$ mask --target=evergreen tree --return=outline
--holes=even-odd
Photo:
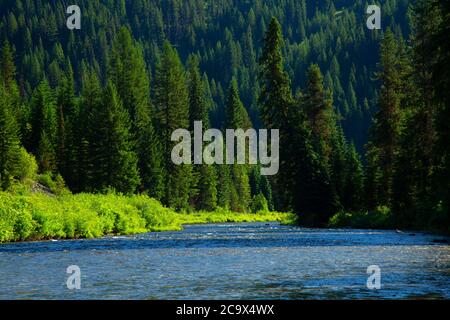
[[[19,98],[19,89],[16,80],[16,67],[14,61],[14,57],[13,50],[10,45],[8,41],[6,40],[3,45],[1,52],[0,59],[0,74],[1,80],[5,89],[11,97],[13,103],[17,103]]]
[[[124,108],[113,84],[109,81],[107,84],[102,96],[102,104],[98,105],[99,108],[92,110],[92,123],[96,128],[96,136],[91,137],[90,146],[90,161],[92,173],[92,182],[96,190],[103,190],[107,188],[113,188],[118,191],[127,194],[135,192],[136,189],[140,182],[137,164],[137,156],[133,149],[130,129],[131,125],[128,113]]]
[[[335,117],[331,99],[328,96],[323,87],[323,77],[319,68],[318,65],[311,65],[308,71],[308,78],[307,89],[303,97],[303,105],[311,126],[312,130],[314,146],[321,159],[325,160],[325,165],[328,166],[329,164],[332,151],[331,141],[335,132]]]
[[[342,127],[333,126],[332,131],[333,129],[330,144],[331,153],[330,154],[329,166],[331,182],[338,197],[345,209],[344,201],[343,200],[346,195],[345,187],[346,183],[346,168],[348,160],[349,160],[346,156],[347,143],[345,139],[344,133]]]
[[[161,200],[163,193],[163,179],[161,147],[153,123],[153,113],[149,94],[150,88],[150,83],[145,62],[141,48],[133,42],[132,36],[128,28],[122,27],[115,39],[109,58],[108,74],[115,86],[125,109],[129,112],[132,124],[131,131],[133,135],[133,148],[137,152],[139,160],[139,169],[142,182],[141,190],[146,190],[152,196]]]
[[[405,52],[404,45],[401,40],[399,58],[402,63],[401,68],[405,71],[401,80],[403,89],[401,102],[402,110],[402,129],[398,138],[398,149],[395,156],[392,192],[392,205],[395,215],[397,224],[406,227],[413,227],[419,215],[426,215],[430,206],[431,186],[431,178],[433,170],[433,150],[435,143],[435,129],[433,125],[433,120],[436,107],[433,101],[434,93],[431,83],[431,60],[429,56],[429,41],[427,34],[433,29],[435,12],[424,1],[420,1],[416,5],[413,16],[414,31],[412,37],[413,46],[411,52]]]
[[[19,131],[17,124],[11,105],[10,97],[9,97],[3,84],[0,83],[0,189],[4,189],[9,186],[14,175],[15,167],[20,149]]]
[[[394,164],[395,157],[398,147],[398,140],[400,132],[401,111],[400,107],[402,96],[402,86],[401,71],[399,67],[398,53],[399,53],[397,42],[393,33],[388,29],[385,34],[381,45],[380,58],[380,70],[378,77],[381,81],[381,89],[379,101],[379,111],[376,113],[372,130],[372,136],[368,158],[374,161],[369,169],[377,172],[371,172],[369,176],[373,180],[375,175],[380,175],[376,182],[370,180],[368,184],[374,186],[374,190],[378,204],[387,205],[391,204],[393,188]]]
[[[52,90],[49,85],[47,80],[45,78],[35,91],[32,98],[32,131],[31,142],[32,152],[36,154],[39,166],[41,172],[56,172],[57,168],[57,142],[58,128],[57,113],[54,95]]]
[[[334,212],[336,206],[336,202],[327,169],[313,148],[311,128],[305,110],[293,101],[288,77],[283,68],[283,63],[280,46],[282,42],[281,29],[277,21],[273,19],[265,38],[264,48],[260,64],[262,70],[261,77],[263,81],[261,94],[259,102],[262,107],[262,116],[266,126],[274,128],[274,124],[280,128],[280,143],[283,147],[280,151],[280,172],[276,181],[278,201],[282,202],[282,209],[292,209],[302,215],[302,223],[312,225],[323,225]]]
[[[363,167],[361,161],[360,156],[356,150],[355,145],[352,143],[347,146],[345,156],[346,165],[343,171],[345,174],[344,191],[342,195],[342,204],[346,210],[355,211],[361,210],[363,207],[363,195],[364,185],[363,187],[364,179],[364,174]]]
[[[292,163],[292,158],[294,151],[289,146],[290,134],[296,130],[290,127],[292,111],[290,110],[294,102],[291,91],[290,82],[288,75],[284,69],[281,50],[283,42],[280,25],[276,18],[272,18],[271,22],[265,36],[263,50],[259,61],[260,71],[261,92],[258,101],[263,122],[267,129],[280,129],[280,145],[284,147],[280,151],[280,172],[273,180],[275,187],[276,200],[279,209],[284,210],[289,209],[291,205],[292,193],[292,177],[290,174]]]
[[[269,129],[274,128],[278,129],[286,125],[289,115],[289,109],[292,103],[292,95],[290,85],[290,81],[288,75],[284,69],[281,48],[283,44],[283,38],[281,32],[281,26],[276,18],[272,18],[269,28],[265,36],[263,50],[259,62],[260,68],[261,92],[259,98],[259,103],[261,112],[261,116],[265,124]]]
[[[291,156],[290,160],[294,163],[291,167],[290,172],[292,179],[291,191],[293,195],[292,204],[292,208],[299,214],[302,225],[319,226],[326,226],[330,217],[338,210],[338,201],[326,167],[323,160],[319,156],[313,147],[311,130],[308,125],[308,121],[305,114],[301,114],[296,118],[298,124],[293,135],[289,140],[293,150],[295,150],[295,156]]]
[[[435,171],[436,183],[435,188],[438,201],[438,209],[441,210],[446,219],[444,223],[447,227],[447,232],[449,231],[450,221],[450,153],[449,149],[450,139],[450,81],[448,77],[450,66],[450,4],[448,1],[438,0],[436,2],[439,7],[442,18],[436,32],[432,36],[433,45],[432,52],[436,57],[436,61],[433,66],[433,73],[432,80],[435,86],[436,92],[436,100],[440,103],[436,113],[436,129],[437,139],[435,151],[437,158],[437,167]]]
[[[73,123],[76,123],[73,128],[73,139],[74,143],[73,156],[74,164],[73,169],[74,173],[72,179],[71,188],[76,192],[89,190],[93,190],[100,185],[101,181],[96,180],[96,175],[92,172],[95,166],[92,155],[96,155],[97,150],[94,143],[100,143],[104,138],[102,130],[98,130],[100,127],[97,121],[104,121],[104,119],[97,119],[99,110],[102,110],[102,89],[98,78],[94,71],[89,71],[85,70],[83,76],[83,80],[79,108],[75,111]]]
[[[28,115],[27,111],[21,105],[21,99],[18,85],[16,79],[16,67],[14,61],[14,53],[9,42],[6,39],[1,49],[0,60],[0,82],[4,85],[4,90],[8,93],[11,109],[17,120],[17,122],[20,128],[20,133],[25,136],[26,132],[26,125],[25,125]]]
[[[194,166],[191,178],[191,197],[196,209],[213,211],[217,205],[217,188],[216,184],[217,178],[214,166],[204,164]],[[189,92],[189,104],[190,126],[190,130],[193,135],[194,129],[194,122],[198,121],[202,121],[204,131],[209,129],[209,123],[208,106],[206,103],[206,95],[202,78],[201,79],[197,58],[193,56],[189,60],[189,70],[188,74]]]
[[[275,207],[273,202],[272,189],[269,179],[268,180],[267,176],[260,176],[260,190],[261,192],[264,196],[267,201],[269,211],[270,210],[271,211],[275,210]]]
[[[162,148],[163,150],[165,170],[165,189],[163,201],[166,205],[179,210],[189,209],[190,185],[192,170],[192,166],[184,164],[180,165],[176,165],[172,162],[171,157],[172,148],[179,142],[171,142],[171,136],[174,131],[178,129],[189,129],[189,98],[184,69],[177,52],[169,42],[165,41],[161,58],[156,70],[154,93],[154,103],[156,108],[160,131],[163,143]]]
[[[232,181],[231,170],[231,166],[223,164],[225,165],[218,165],[216,168],[218,178],[217,189],[217,202],[219,207],[226,209],[230,209],[232,205],[236,198],[236,190],[234,186]]]
[[[251,127],[251,123],[249,119],[248,114],[240,99],[238,90],[237,81],[233,78],[230,85],[227,96],[227,103],[225,117],[225,129],[241,129],[245,131]],[[235,211],[247,211],[251,199],[248,172],[248,164],[240,164],[234,163],[231,167],[233,185],[236,190],[237,197],[236,202],[231,203],[231,208]],[[248,154],[245,154],[245,159],[248,159]],[[232,142],[227,141],[227,144]]]
[[[75,175],[73,169],[76,163],[76,154],[74,154],[76,147],[74,139],[74,130],[78,123],[77,115],[78,108],[75,93],[73,74],[72,68],[69,61],[67,67],[67,76],[64,76],[57,90],[57,96],[56,100],[58,121],[57,150],[57,162],[59,171],[66,182],[70,185],[72,184],[72,177]]]

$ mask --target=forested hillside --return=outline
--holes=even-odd
[[[301,223],[312,226],[349,225],[360,227],[400,227],[448,230],[450,220],[449,209],[448,98],[449,34],[449,3],[443,0],[395,0],[381,1],[383,30],[369,30],[366,26],[366,3],[347,0],[325,1],[292,0],[278,1],[85,0],[78,1],[82,14],[82,29],[69,31],[66,26],[66,1],[0,1],[1,78],[0,89],[0,180],[2,189],[12,189],[17,182],[31,179],[37,169],[40,180],[67,186],[73,192],[145,194],[178,211],[229,209],[236,212],[289,211],[297,213]],[[233,129],[263,128],[280,130],[280,168],[278,174],[270,178],[260,174],[260,166],[247,164],[207,165],[176,165],[171,159],[171,151],[177,143],[171,140],[171,134],[180,127],[194,132],[194,121],[203,121],[204,128]]]
[[[212,125],[220,128],[222,124],[228,84],[233,76],[237,77],[241,99],[248,110],[255,126],[260,127],[256,101],[260,90],[257,79],[257,66],[262,47],[262,37],[272,16],[277,17],[281,24],[285,42],[283,52],[287,71],[291,78],[294,92],[306,84],[306,70],[311,63],[318,63],[324,75],[325,86],[333,91],[334,105],[339,111],[347,136],[354,141],[359,151],[367,140],[367,132],[376,102],[376,94],[379,84],[373,81],[378,55],[378,45],[381,33],[366,29],[366,2],[346,0],[286,0],[282,1],[222,0],[213,1],[193,0],[137,0],[133,1],[117,0],[42,1],[16,1],[0,0],[0,39],[7,39],[14,47],[21,91],[29,96],[42,79],[44,71],[51,87],[56,87],[65,71],[69,60],[74,71],[77,91],[81,90],[83,65],[93,68],[103,82],[106,78],[109,52],[120,27],[127,26],[143,51],[147,67],[153,74],[161,53],[163,41],[168,40],[175,46],[184,63],[190,54],[198,55],[201,73],[206,80],[207,89],[214,101],[212,107]],[[383,0],[383,28],[390,27],[406,36],[409,31],[407,20],[408,0]],[[82,11],[82,29],[74,32],[66,29],[66,7],[72,4],[78,4]]]

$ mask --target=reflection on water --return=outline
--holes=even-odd
[[[427,234],[397,233],[393,231],[382,231],[321,229],[317,230],[283,226],[273,223],[252,223],[191,226],[180,232],[152,233],[128,237],[107,237],[103,239],[12,244],[0,245],[0,299],[338,299],[371,298],[397,299],[412,298],[450,298],[450,244],[432,242],[443,237]],[[81,269],[81,290],[68,290],[66,286],[66,268],[70,265],[78,265]],[[367,275],[366,270],[369,265],[378,265],[381,269],[381,290],[373,291],[366,288]]]

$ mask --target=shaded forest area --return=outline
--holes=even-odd
[[[16,181],[31,179],[37,169],[43,179],[53,180],[75,192],[106,192],[112,189],[125,194],[144,193],[177,210],[213,210],[219,207],[241,212],[265,210],[292,211],[299,214],[300,223],[313,226],[342,225],[449,230],[449,91],[449,3],[441,0],[418,0],[414,7],[407,1],[381,1],[384,31],[370,31],[365,26],[365,5],[346,1],[164,1],[148,0],[126,1],[78,1],[82,11],[82,30],[70,31],[65,28],[65,1],[1,1],[0,37],[3,41],[1,56],[0,113],[0,178],[3,189],[11,188]],[[280,173],[272,179],[260,175],[258,166],[242,165],[200,166],[174,165],[170,158],[172,132],[179,128],[192,129],[193,123],[200,119],[207,128],[280,128]]]

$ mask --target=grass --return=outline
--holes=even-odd
[[[34,194],[27,192],[15,194],[0,191],[0,242],[30,241],[56,239],[96,238],[108,234],[124,235],[158,231],[181,230],[184,224],[200,224],[207,223],[279,221],[286,224],[294,221],[293,214],[270,212],[260,212],[256,214],[244,213],[236,213],[221,209],[215,212],[177,213],[170,209],[164,207],[156,200],[143,195],[127,196],[112,194],[103,195],[97,194],[63,194],[55,196],[39,193]]]
[[[198,212],[186,214],[178,214],[178,220],[180,224],[201,224],[208,223],[249,222],[264,222],[275,221],[279,222],[283,224],[292,224],[294,217],[292,214],[276,212],[266,212],[262,211],[256,214],[252,213],[237,213],[222,209],[219,209],[214,212]]]

